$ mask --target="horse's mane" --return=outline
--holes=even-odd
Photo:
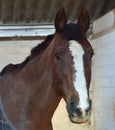
[[[27,63],[35,57],[46,49],[50,43],[54,36],[55,35],[48,35],[44,41],[39,44],[31,50],[31,53],[22,63],[18,64],[9,64],[3,68],[4,69],[0,72],[0,76],[4,76],[3,75],[14,70],[19,70],[23,68],[23,67],[27,65]]]

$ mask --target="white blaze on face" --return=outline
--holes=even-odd
[[[73,66],[75,71],[74,76],[73,80],[74,79],[73,83],[75,88],[79,95],[79,102],[78,107],[81,108],[82,112],[85,112],[85,109],[87,109],[89,105],[88,102],[88,96],[86,86],[86,80],[85,76],[84,67],[83,58],[84,52],[83,47],[76,41],[73,40],[69,41],[69,47],[71,54],[73,58],[73,60],[74,66]]]

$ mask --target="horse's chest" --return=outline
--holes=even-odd
[[[1,96],[0,99],[0,130],[16,130],[12,125],[8,119],[3,109],[2,101],[1,100]]]

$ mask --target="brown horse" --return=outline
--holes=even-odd
[[[57,107],[62,97],[65,100],[67,107],[68,114],[71,121],[75,123],[84,123],[89,119],[91,111],[91,101],[89,97],[89,90],[91,75],[91,58],[93,54],[93,50],[90,44],[86,38],[86,32],[89,27],[89,17],[86,9],[82,9],[78,19],[78,23],[73,23],[67,24],[67,18],[64,9],[64,7],[57,12],[55,20],[55,27],[56,31],[54,35],[48,36],[44,42],[36,47],[31,51],[31,55],[27,57],[23,63],[15,65],[11,64],[5,67],[1,73],[0,80],[0,94],[1,100],[0,104],[3,105],[0,108],[5,115],[4,116],[6,122],[9,122],[10,129],[23,130],[52,130],[52,126],[51,121],[53,114]],[[3,127],[2,130],[6,130]]]

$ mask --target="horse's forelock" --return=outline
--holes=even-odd
[[[62,36],[68,40],[81,40],[85,38],[85,35],[78,24],[72,23],[68,24],[66,24],[62,32]]]

